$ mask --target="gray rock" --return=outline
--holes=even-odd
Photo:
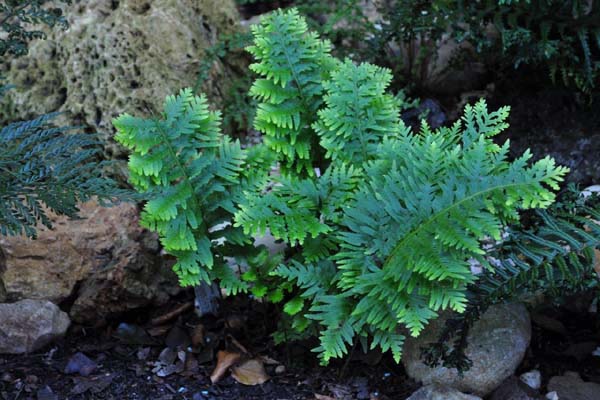
[[[64,335],[70,324],[69,317],[55,305],[48,301],[27,299],[14,303],[8,303],[0,304],[0,349],[0,353],[19,354],[31,352],[41,348]]]
[[[520,363],[530,342],[531,334],[531,321],[526,308],[521,304],[509,304],[490,307],[478,322],[474,324],[469,333],[466,354],[473,363],[471,368],[460,376],[457,370],[439,366],[432,368],[426,365],[421,359],[421,348],[437,340],[446,320],[451,314],[447,313],[431,323],[421,334],[418,338],[408,338],[405,344],[402,361],[409,376],[414,379],[425,384],[435,383],[482,396],[486,396],[496,388],[507,378],[513,374]]]
[[[481,400],[481,398],[473,395],[465,394],[455,389],[435,384],[431,384],[423,387],[418,390],[411,395],[407,400]]]
[[[84,354],[80,352],[77,352],[70,358],[65,368],[64,373],[67,374],[78,374],[85,377],[90,375],[92,373],[98,368],[98,364],[94,361],[89,358]]]
[[[562,376],[556,376],[551,378],[548,384],[548,392],[556,392],[560,400],[596,400],[600,399],[600,384],[583,381],[577,373],[573,372],[567,372]]]
[[[548,400],[560,400],[558,396],[557,392],[553,391],[548,393],[547,393],[545,397]]]
[[[527,385],[533,389],[538,390],[540,389],[541,385],[541,372],[538,370],[533,370],[528,372],[521,374],[520,376],[520,380]]]
[[[506,380],[495,390],[489,400],[538,400],[542,398],[538,392],[530,387],[519,379],[514,376],[512,376]]]

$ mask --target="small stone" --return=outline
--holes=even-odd
[[[428,385],[421,388],[412,394],[407,400],[483,400],[479,397],[463,393],[455,389],[435,384],[431,384],[433,385]]]
[[[490,307],[474,325],[470,330],[467,339],[468,344],[465,353],[472,362],[471,368],[460,375],[456,369],[441,366],[431,367],[425,364],[421,356],[421,348],[437,341],[446,320],[453,314],[445,313],[437,319],[432,321],[426,329],[416,338],[407,339],[404,348],[402,361],[409,376],[425,385],[435,383],[445,387],[452,387],[464,392],[473,393],[479,396],[486,396],[499,386],[504,380],[513,375],[522,360],[529,345],[531,334],[531,323],[529,315],[524,305],[520,304],[503,304]]]
[[[548,384],[548,390],[556,393],[560,399],[571,400],[598,400],[598,394],[600,394],[600,384],[596,383],[583,381],[577,373],[573,372],[567,372],[562,376],[556,376],[551,378]]]
[[[0,304],[0,349],[0,353],[17,354],[28,353],[40,349],[55,340],[64,336],[70,324],[69,317],[54,304],[48,301],[27,299],[14,303],[6,303]]]
[[[138,350],[137,355],[138,360],[143,361],[147,359],[149,357],[151,349],[150,347],[145,347]]]
[[[286,367],[283,365],[278,365],[275,369],[275,373],[279,375],[284,373],[286,371]]]
[[[96,370],[97,366],[96,362],[88,358],[84,353],[78,352],[73,355],[68,362],[65,368],[65,374],[78,374],[85,377],[88,376]]]
[[[541,385],[541,375],[540,371],[536,370],[534,370],[524,373],[520,376],[520,380],[526,384],[533,389],[538,390],[540,389]]]
[[[559,400],[559,397],[556,391],[552,391],[552,392],[547,393],[545,397],[546,397],[547,400]]]

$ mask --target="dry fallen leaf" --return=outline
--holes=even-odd
[[[219,351],[217,355],[217,364],[213,372],[210,377],[211,382],[214,383],[218,382],[224,375],[229,368],[239,360],[241,355],[238,353],[233,353],[225,351]]]
[[[263,362],[258,359],[253,359],[246,361],[239,365],[232,368],[232,377],[237,381],[245,385],[255,385],[262,384],[269,380],[270,378],[265,371]]]

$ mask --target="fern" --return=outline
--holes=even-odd
[[[225,259],[232,251],[242,251],[253,242],[237,228],[231,226],[231,215],[235,209],[235,200],[240,197],[244,187],[250,187],[262,179],[260,165],[271,161],[264,153],[256,150],[252,153],[253,158],[248,162],[248,152],[241,150],[239,142],[232,142],[220,133],[220,114],[209,110],[205,96],[193,96],[191,89],[184,89],[176,96],[167,97],[162,118],[142,119],[125,114],[114,120],[117,131],[116,140],[132,151],[129,161],[130,181],[147,199],[141,219],[141,225],[158,232],[164,250],[178,258],[174,268],[182,285],[194,285],[219,279],[225,290],[234,293],[247,290],[247,286],[231,273]]]
[[[24,234],[30,237],[36,237],[36,226],[39,222],[50,229],[52,225],[47,212],[74,217],[78,214],[78,203],[86,201],[95,196],[104,204],[112,203],[114,200],[131,198],[131,193],[125,190],[121,190],[113,180],[102,177],[102,170],[109,166],[109,162],[98,161],[101,154],[100,143],[90,134],[75,133],[75,127],[56,127],[51,123],[57,114],[47,114],[32,120],[12,123],[0,130],[0,146],[3,150],[0,154],[0,235],[13,235]]]
[[[424,123],[415,135],[399,120],[399,101],[385,92],[390,80],[390,71],[367,64],[335,61],[329,54],[329,45],[307,30],[306,23],[295,10],[274,12],[253,29],[254,44],[247,49],[257,58],[251,68],[259,75],[250,92],[260,101],[254,125],[265,134],[265,147],[245,151],[219,133],[219,114],[209,111],[206,101],[187,90],[167,99],[162,117],[146,120],[125,115],[115,120],[119,141],[132,150],[129,166],[133,185],[147,196],[142,223],[159,232],[164,248],[179,259],[175,267],[184,285],[218,280],[230,294],[250,290],[256,296],[283,303],[284,320],[298,335],[317,334],[321,344],[316,349],[325,364],[332,358],[344,356],[357,342],[391,352],[398,362],[406,333],[416,336],[443,309],[468,312],[470,290],[477,282],[468,262],[474,258],[493,271],[481,243],[488,237],[499,239],[506,226],[517,224],[522,210],[547,208],[555,199],[554,191],[568,170],[547,157],[532,163],[529,151],[513,161],[508,160],[509,142],[498,145],[492,140],[507,127],[508,107],[489,112],[484,100],[466,108],[463,119],[452,126],[432,130]],[[271,258],[261,249],[253,248],[251,235],[268,232],[288,245],[285,253]],[[244,271],[241,282],[226,261],[232,259]],[[275,161],[281,165],[281,175],[266,173]],[[276,336],[277,340],[289,338],[286,328]]]
[[[305,20],[299,16],[296,10],[292,9],[288,12],[278,11],[263,18],[260,24],[253,26],[254,44],[246,49],[255,57],[256,62],[249,67],[262,78],[256,80],[250,90],[251,95],[259,101],[254,124],[257,130],[265,134],[264,142],[279,155],[282,172],[291,172],[299,174],[314,175],[315,161],[322,157],[311,126],[315,120],[316,114],[322,102],[322,81],[327,78],[335,63],[330,54],[330,44],[318,39],[317,34],[309,33]]]
[[[545,186],[555,189],[567,169],[555,166],[551,159],[543,159],[528,167],[529,153],[511,163],[507,161],[508,144],[498,148],[491,140],[489,132],[498,132],[495,126],[484,123],[489,116],[484,103],[465,109],[465,128],[456,144],[458,130],[431,132],[426,126],[418,136],[404,136],[396,142],[384,142],[379,151],[381,159],[371,163],[366,171],[367,181],[350,206],[343,224],[348,230],[340,234],[343,240],[342,251],[336,256],[342,275],[338,286],[360,299],[354,315],[368,318],[382,301],[391,310],[379,324],[386,327],[397,321],[405,324],[413,336],[417,335],[437,310],[449,307],[459,312],[465,310],[467,300],[465,290],[467,285],[474,282],[467,260],[471,258],[481,259],[483,252],[479,241],[486,236],[499,238],[502,226],[517,219],[516,210],[549,206],[555,197]],[[508,110],[501,110],[495,123],[502,126]],[[476,140],[472,138],[473,123],[482,134]],[[410,310],[414,302],[415,311]]]
[[[331,161],[321,176],[304,174],[302,170],[289,171],[272,184],[248,193],[235,216],[235,224],[249,234],[269,232],[290,245],[289,260],[272,273],[296,286],[284,308],[296,317],[310,319],[317,325],[321,344],[316,350],[324,361],[344,355],[357,338],[371,338],[371,345],[392,351],[399,360],[405,329],[415,337],[440,310],[448,308],[464,313],[468,303],[468,288],[476,281],[468,262],[473,257],[493,269],[486,261],[481,242],[486,237],[499,238],[505,225],[518,222],[520,210],[548,207],[554,200],[554,193],[568,169],[556,166],[550,157],[531,164],[529,151],[510,163],[508,159],[509,144],[497,145],[492,140],[507,127],[508,106],[489,113],[484,100],[466,108],[462,123],[433,131],[425,123],[418,134],[413,134],[398,120],[399,108],[393,97],[385,93],[390,80],[389,71],[367,64],[356,65],[347,60],[328,71],[329,78],[321,80],[323,104],[312,132]],[[288,108],[280,86],[261,86],[261,97],[272,100],[271,114],[287,113]],[[270,39],[265,33],[277,26],[278,17],[298,18],[294,11],[287,14],[277,13],[261,25],[264,31],[256,31],[255,42]],[[336,269],[328,286],[317,279],[321,267],[331,265]],[[281,72],[275,64],[273,76],[289,73],[288,67]],[[297,69],[307,65],[298,60]],[[260,74],[269,75],[264,68]]]
[[[556,204],[547,210],[538,210],[531,216],[527,226],[513,225],[507,232],[509,236],[487,251],[487,256],[494,264],[494,270],[484,270],[475,285],[471,285],[468,289],[470,304],[466,311],[448,320],[437,342],[431,344],[424,349],[424,355],[429,364],[434,365],[441,362],[444,366],[464,370],[469,367],[470,361],[465,354],[469,330],[473,323],[492,305],[507,301],[524,300],[533,293],[546,294],[556,301],[568,294],[597,287],[598,277],[593,267],[595,259],[594,248],[600,247],[600,198],[584,199],[576,189],[571,187]],[[451,343],[453,336],[456,340],[451,348],[447,343]]]

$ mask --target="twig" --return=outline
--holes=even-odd
[[[179,306],[173,310],[167,313],[155,318],[150,321],[153,326],[161,325],[171,320],[184,313],[193,307],[194,303],[190,301]]]

